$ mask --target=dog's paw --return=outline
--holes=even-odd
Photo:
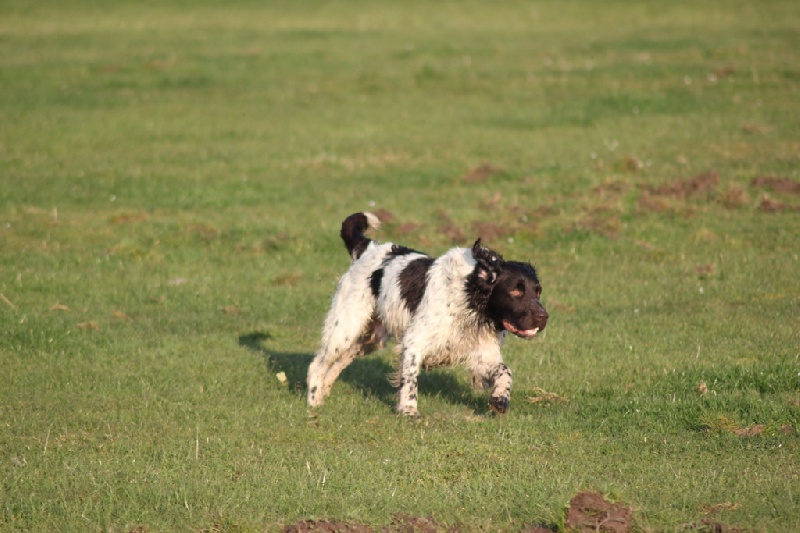
[[[510,399],[507,397],[490,397],[490,406],[493,411],[497,413],[502,414],[507,412],[509,408]]]
[[[397,406],[397,412],[402,415],[408,417],[419,417],[417,406],[407,405],[405,406]]]

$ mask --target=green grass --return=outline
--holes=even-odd
[[[563,508],[578,490],[595,490],[631,505],[640,530],[677,530],[704,520],[769,532],[800,530],[800,258],[800,196],[750,185],[757,175],[800,180],[800,33],[796,1],[655,4],[638,2],[276,2],[11,2],[0,6],[0,364],[0,530],[85,531],[275,530],[304,518],[355,521],[379,527],[400,511],[472,530],[516,530],[534,523],[563,527]],[[382,208],[397,216],[378,236],[436,253],[492,230],[489,243],[507,257],[532,260],[540,270],[551,320],[546,334],[532,343],[510,338],[504,352],[516,379],[510,414],[495,419],[463,370],[432,371],[421,378],[420,421],[400,419],[393,414],[394,391],[384,378],[394,363],[390,349],[357,361],[345,372],[323,410],[307,412],[302,385],[337,278],[348,264],[337,230],[346,214]],[[659,187],[715,171],[719,183],[685,198],[654,193]],[[487,162],[498,170],[486,180],[469,179],[469,172]],[[563,401],[532,403],[539,389],[556,393]],[[761,209],[764,194],[785,207],[774,214]],[[734,433],[763,423],[757,436]]]

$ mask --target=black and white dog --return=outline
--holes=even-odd
[[[462,363],[472,371],[474,384],[492,388],[490,404],[493,410],[503,414],[508,410],[512,380],[510,371],[503,361],[500,348],[508,331],[522,338],[532,338],[547,325],[548,314],[539,301],[542,289],[535,269],[528,263],[506,261],[497,253],[482,246],[479,238],[471,248],[454,248],[435,259],[414,250],[390,243],[380,243],[363,236],[367,228],[377,228],[381,222],[372,213],[355,213],[342,223],[341,236],[352,259],[352,264],[340,280],[324,325],[320,349],[308,370],[308,402],[311,407],[321,405],[339,374],[358,356],[383,346],[389,334],[398,340],[397,350],[401,355],[398,412],[407,415],[417,415],[417,380],[420,369]]]

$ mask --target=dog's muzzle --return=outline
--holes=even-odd
[[[524,338],[533,338],[541,331],[545,329],[549,316],[545,309],[539,304],[534,311],[530,321],[530,328],[527,323],[525,326],[512,324],[508,319],[503,320],[503,325],[506,330],[519,337]]]

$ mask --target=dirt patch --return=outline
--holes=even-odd
[[[145,212],[135,212],[133,213],[123,213],[115,215],[109,218],[109,222],[113,224],[126,224],[145,221],[150,218],[150,214]]]
[[[700,174],[688,179],[679,179],[665,185],[658,187],[644,187],[650,194],[658,196],[667,196],[682,200],[701,194],[706,194],[712,191],[719,182],[719,175],[714,170],[706,173]]]
[[[466,237],[462,230],[456,225],[452,223],[445,223],[439,228],[439,232],[443,235],[450,241],[455,244],[465,242]]]
[[[212,227],[202,223],[195,223],[191,224],[186,224],[185,230],[188,235],[196,237],[202,241],[209,242],[213,241],[218,236],[218,231]]]
[[[764,212],[771,213],[779,212],[784,210],[787,206],[782,202],[778,201],[772,198],[768,195],[764,194],[761,200],[759,205],[759,209]]]
[[[405,237],[411,235],[417,235],[422,227],[422,225],[418,223],[412,222],[406,222],[401,224],[392,230],[392,233],[400,237]]]
[[[343,532],[366,533],[373,533],[375,530],[363,524],[357,523],[350,523],[330,521],[302,520],[294,524],[286,526],[282,529],[282,533],[297,533],[320,532]]]
[[[790,205],[775,199],[764,193],[759,204],[759,210],[766,213],[776,213],[786,211],[791,211],[800,212],[800,206],[794,205]]]
[[[718,180],[716,173],[700,174],[688,180],[678,180],[666,185],[656,187],[647,185],[638,185],[641,192],[637,200],[637,214],[642,215],[649,213],[667,214],[673,216],[680,216],[686,218],[694,216],[698,208],[688,202],[691,197],[700,196],[702,200],[708,201]],[[724,194],[722,198],[718,198],[719,202],[726,207],[731,208],[741,207],[743,201],[747,201],[747,196],[734,191]]]
[[[739,508],[739,504],[727,501],[725,502],[719,503],[711,505],[712,504],[703,505],[701,509],[702,513],[707,515],[716,514],[722,511],[733,511]]]
[[[271,285],[276,286],[292,286],[297,284],[302,278],[302,274],[297,271],[293,271],[277,276],[271,280]]]
[[[377,216],[381,223],[390,223],[396,219],[395,215],[391,211],[381,208],[374,211],[373,210],[373,214]]]
[[[710,519],[704,519],[698,523],[692,523],[683,525],[682,530],[694,530],[701,531],[705,533],[747,533],[752,530],[747,530],[734,526],[727,525]]]
[[[800,195],[800,182],[795,182],[788,178],[762,176],[754,178],[751,182],[752,187],[766,188],[776,192],[779,192],[796,195]]]
[[[581,492],[572,498],[566,512],[565,529],[583,532],[597,532],[624,533],[630,531],[632,526],[632,510],[621,502],[612,503],[598,493],[592,492]]]
[[[473,232],[485,241],[490,242],[497,241],[506,237],[515,231],[514,229],[508,225],[493,222],[475,221],[472,225]]]
[[[463,243],[466,238],[466,236],[459,226],[458,226],[442,208],[436,211],[436,217],[440,220],[440,225],[437,231],[447,239],[453,243]]]
[[[750,202],[749,195],[740,187],[735,186],[722,193],[719,197],[719,202],[725,207],[731,209],[738,209],[747,206]]]
[[[527,526],[522,529],[520,533],[556,533],[558,530],[557,526],[551,526],[544,524],[540,524],[542,525],[537,525]]]
[[[619,195],[626,192],[628,189],[628,185],[626,182],[618,180],[607,180],[602,183],[592,188],[592,192],[599,195]]]
[[[392,523],[388,526],[381,528],[376,528],[356,522],[302,520],[296,523],[284,527],[281,533],[318,533],[322,532],[337,533],[440,533],[444,532],[461,533],[461,526],[448,527],[439,523],[432,517],[418,517],[402,513],[397,513],[392,516]]]
[[[711,263],[707,264],[696,265],[694,268],[694,272],[698,279],[707,279],[713,277],[716,271],[715,264]]]
[[[621,171],[631,173],[636,172],[644,167],[644,163],[637,156],[627,155],[618,162],[617,166]]]
[[[533,211],[532,216],[533,219],[539,219],[556,216],[561,214],[561,210],[557,207],[552,206],[548,205],[544,205],[538,207]]]
[[[756,424],[752,426],[740,428],[735,428],[731,430],[735,435],[743,437],[753,437],[768,433],[769,435],[776,434],[793,435],[795,431],[794,427],[790,425],[783,425],[779,428],[762,424]]]
[[[622,228],[622,223],[618,215],[619,211],[613,207],[605,206],[599,206],[594,208],[575,224],[574,229],[588,231],[594,233],[613,239],[618,237]]]
[[[762,125],[754,124],[750,123],[746,123],[741,126],[742,131],[752,134],[762,134],[767,132],[771,129]]]
[[[640,212],[647,212],[664,213],[671,210],[671,207],[665,199],[655,196],[647,192],[643,192],[639,197],[637,202]]]
[[[274,233],[271,233],[264,237],[258,246],[257,251],[266,252],[272,252],[282,250],[291,242],[295,240],[292,235],[286,232],[278,232]],[[240,243],[237,247],[237,251],[246,251],[248,246]]]
[[[595,492],[580,492],[573,497],[565,511],[564,531],[587,533],[603,532],[610,533],[627,533],[634,529],[632,509],[622,502],[612,502]],[[421,517],[395,512],[389,526],[375,527],[358,522],[348,522],[332,520],[301,520],[293,524],[287,525],[280,529],[282,533],[456,533],[472,530],[466,525],[445,526],[432,517]],[[676,530],[722,533],[747,533],[751,531],[719,522],[712,516],[696,522],[685,523],[677,526]],[[701,512],[706,515],[714,515],[739,509],[739,504],[730,502],[702,506]],[[561,529],[557,525],[543,522],[519,528],[522,533],[555,533]],[[130,532],[137,533],[143,532],[144,528],[135,528]],[[210,531],[219,531],[213,527]]]
[[[752,426],[742,428],[734,429],[733,431],[734,435],[748,437],[757,436],[763,434],[767,426],[763,424],[757,424]]]
[[[446,527],[439,523],[432,517],[417,517],[401,513],[397,513],[393,515],[392,524],[387,528],[380,530],[385,533],[438,533],[442,532],[461,533],[461,526]]]
[[[567,401],[566,396],[563,396],[556,393],[546,391],[539,387],[534,387],[533,391],[533,396],[529,396],[527,399],[531,404],[548,405],[558,403],[563,403]]]
[[[773,436],[781,434],[786,435],[793,435],[796,431],[794,426],[788,424],[778,425],[774,423],[763,424],[763,423],[746,426],[741,426],[729,417],[723,414],[701,418],[700,428],[710,432],[725,433],[731,433],[740,437],[746,437]]]
[[[477,183],[484,182],[497,175],[504,174],[505,170],[499,167],[494,166],[486,162],[473,169],[466,174],[462,178],[465,183]]]
[[[727,77],[737,72],[737,70],[734,66],[730,65],[726,65],[715,70],[714,74],[718,79],[722,79]]]

